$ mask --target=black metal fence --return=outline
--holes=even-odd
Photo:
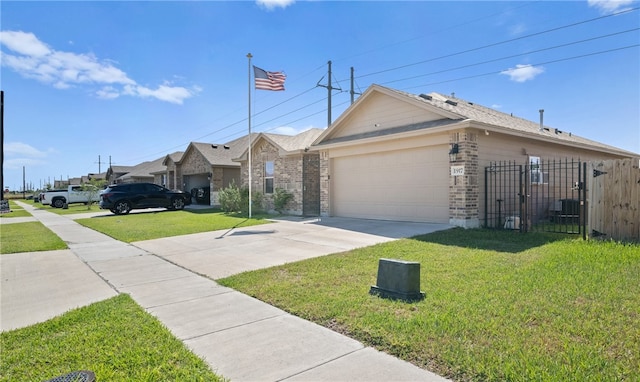
[[[519,163],[511,161],[493,162],[485,169],[485,193],[484,226],[488,228],[518,230],[522,232],[537,231],[580,234],[586,239],[586,163],[579,160],[567,159],[562,160],[554,159],[543,160],[537,157],[531,157],[527,163]]]

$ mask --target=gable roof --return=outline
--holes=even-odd
[[[182,158],[184,154],[184,152],[182,151],[179,151],[166,155],[163,159],[162,163],[165,167],[167,165],[169,160],[170,160],[174,163],[179,162]]]
[[[321,135],[324,129],[312,128],[293,136],[289,135],[268,133],[259,133],[256,137],[252,138],[252,147],[256,145],[262,137],[278,149],[281,155],[289,155],[299,153],[309,148],[314,141]],[[248,146],[246,146],[240,155],[234,158],[237,161],[242,161],[247,156]]]
[[[208,162],[211,166],[224,166],[237,167],[240,165],[232,160],[239,156],[248,147],[249,135],[244,136],[223,144],[195,142],[191,142],[185,152],[177,163],[180,163],[187,155],[192,150],[197,150]],[[252,138],[255,139],[259,135],[256,133],[252,133]]]
[[[462,127],[471,127],[482,128],[492,131],[497,131],[508,134],[524,135],[530,138],[549,141],[556,143],[596,149],[600,151],[610,151],[625,155],[637,155],[618,148],[584,138],[574,134],[545,126],[541,129],[540,124],[458,98],[435,93],[417,95],[373,84],[357,101],[362,101],[374,93],[381,93],[398,99],[402,99],[417,106],[442,115],[442,119],[393,127],[350,136],[330,139],[331,132],[327,131],[313,143],[315,147],[335,143],[389,135],[418,130],[439,127],[455,129]],[[358,107],[360,102],[356,102],[348,108],[328,130],[343,121],[349,113]]]
[[[163,166],[164,156],[153,161],[147,161],[139,164],[135,166],[131,166],[131,170],[125,174],[117,178],[118,180],[123,181],[128,179],[137,178],[153,178],[153,173],[158,173],[166,170],[166,166]]]

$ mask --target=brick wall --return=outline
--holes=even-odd
[[[289,214],[298,215],[302,214],[303,187],[302,183],[303,175],[303,159],[301,154],[287,157],[280,157],[278,149],[265,140],[261,140],[252,148],[252,192],[259,191],[264,195],[264,209],[269,212],[275,212],[274,207],[272,194],[264,194],[264,179],[265,163],[268,161],[274,161],[274,189],[279,188],[286,190],[294,196],[293,200],[289,202],[288,207],[285,213]],[[242,175],[242,185],[248,185],[248,174],[247,169],[248,163],[243,162],[241,171]]]
[[[328,152],[324,151],[320,151],[320,166],[319,170],[320,174],[320,212],[321,216],[329,216],[330,210],[330,176],[329,159]]]
[[[450,166],[463,166],[464,175],[455,175],[450,174],[449,187],[449,216],[450,224],[467,228],[474,228],[479,226],[479,171],[477,134],[465,131],[462,131],[450,134],[450,145],[457,144],[459,152],[456,160],[450,163]]]

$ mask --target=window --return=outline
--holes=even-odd
[[[529,162],[530,168],[530,178],[531,184],[544,184],[546,180],[545,175],[543,171],[543,165],[540,157],[530,156]]]
[[[273,194],[274,188],[274,162],[272,161],[267,161],[266,163],[265,161],[264,176],[264,193],[267,194]]]

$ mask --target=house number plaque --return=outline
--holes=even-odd
[[[450,167],[451,171],[451,176],[463,176],[464,174],[464,166],[452,166]]]

